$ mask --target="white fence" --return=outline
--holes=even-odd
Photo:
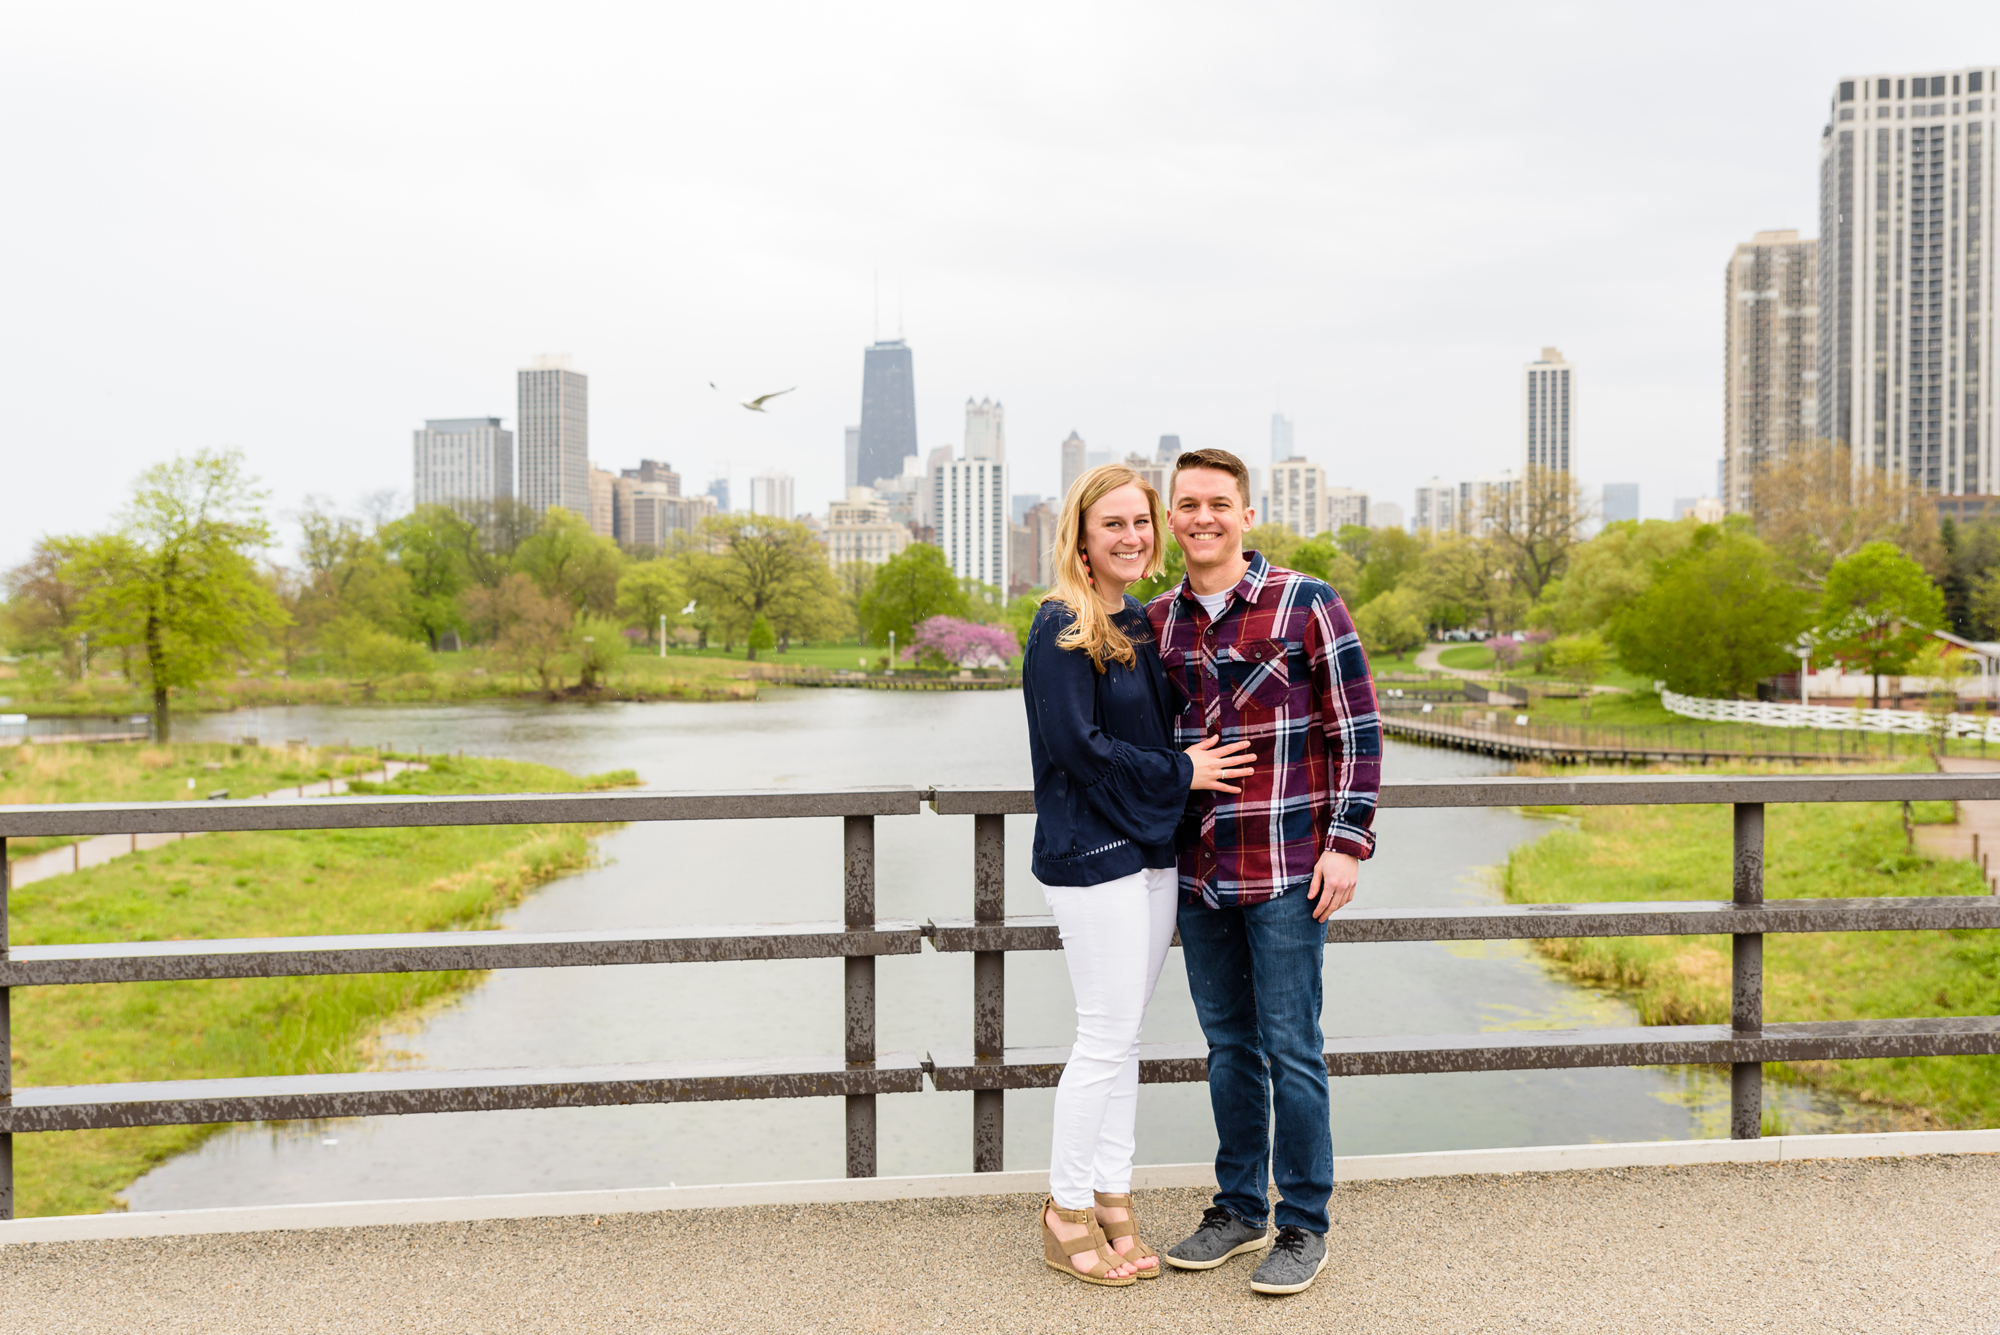
[[[1674,714],[1707,721],[1734,722],[1789,728],[1809,728],[1928,736],[1942,724],[1945,737],[2000,741],[2000,715],[1984,717],[1954,712],[1940,718],[1922,711],[1852,708],[1778,702],[1707,699],[1681,695],[1661,687],[1660,696],[1663,706]]]

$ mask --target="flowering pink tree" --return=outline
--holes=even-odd
[[[996,660],[1003,665],[1019,650],[1014,633],[1003,626],[971,622],[939,614],[929,618],[914,627],[914,643],[904,656],[913,661],[919,659],[966,667],[991,666]]]

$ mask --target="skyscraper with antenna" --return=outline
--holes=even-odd
[[[919,454],[915,417],[912,351],[900,337],[876,342],[865,350],[861,413],[855,464],[856,486],[874,486],[878,479],[896,477],[904,471],[904,460]]]

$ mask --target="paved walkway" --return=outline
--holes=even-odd
[[[1968,858],[1990,869],[1989,882],[2000,875],[2000,801],[1968,801],[1959,803],[1959,819],[1955,824],[1915,826],[1915,841],[1926,851],[1939,858]],[[1940,764],[1946,772],[1982,773],[2000,771],[2000,761],[1973,757],[1944,757]]]
[[[1246,1288],[1253,1258],[1116,1290],[1086,1287],[1043,1268],[1034,1223],[1037,1196],[970,1197],[868,1204],[753,1207],[616,1216],[12,1246],[0,1250],[0,1332],[478,1331],[929,1332],[1361,1332],[1384,1335],[1406,1332],[1919,1332],[1929,1335],[2000,1332],[2000,1156],[1979,1155],[1638,1169],[1354,1183],[1335,1192],[1330,1264],[1314,1290],[1288,1299],[1263,1299]],[[1207,1193],[1179,1190],[1140,1193],[1141,1218],[1159,1243],[1194,1222]]]
[[[161,847],[194,836],[184,833],[102,835],[9,862],[10,883],[16,887],[103,864],[140,851]],[[259,795],[250,800],[339,795],[348,792],[349,779],[331,779],[283,788]],[[386,782],[405,771],[426,769],[425,764],[387,760],[382,769],[350,777],[371,782]]]

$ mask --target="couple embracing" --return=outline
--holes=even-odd
[[[1058,924],[1077,1006],[1077,1037],[1055,1098],[1049,1196],[1040,1215],[1046,1263],[1087,1283],[1120,1286],[1159,1276],[1161,1265],[1200,1271],[1269,1246],[1250,1287],[1274,1295],[1305,1290],[1325,1265],[1333,1161],[1320,1021],[1325,920],[1353,897],[1360,860],[1371,854],[1380,757],[1379,723],[1367,663],[1345,606],[1323,581],[1274,566],[1241,543],[1254,518],[1245,464],[1221,449],[1181,453],[1171,478],[1169,507],[1138,473],[1116,464],[1089,470],[1065,497],[1055,544],[1056,579],[1030,631],[1023,667],[1037,818],[1032,868]],[[1131,1194],[1140,1027],[1177,926],[1193,1000],[1207,1043],[1219,1189],[1196,1229],[1161,1256],[1141,1240]],[[1125,589],[1161,569],[1168,534],[1184,552],[1187,578],[1143,607]],[[1266,1166],[1281,1195],[1271,1235]]]

